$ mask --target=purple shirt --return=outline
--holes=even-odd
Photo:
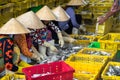
[[[63,21],[65,22],[58,22],[59,27],[61,30],[65,30],[69,28],[68,21]]]
[[[79,28],[80,24],[77,23],[75,13],[74,9],[72,7],[68,7],[66,10],[67,13],[70,17],[70,19],[72,23],[73,27]]]

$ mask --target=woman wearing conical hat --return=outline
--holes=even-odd
[[[55,8],[51,11],[55,14],[55,15],[57,18],[56,25],[58,25],[58,26],[62,31],[63,38],[65,42],[70,42],[71,43],[75,41],[75,39],[71,38],[69,34],[67,34],[64,30],[66,26],[64,25],[67,25],[69,21],[70,17],[61,6],[59,6]],[[53,35],[55,34],[54,32]]]
[[[65,30],[68,34],[72,34],[73,33],[73,34],[77,34],[79,29],[79,28],[82,29],[84,32],[85,30],[82,25],[81,25],[77,22],[76,15],[75,15],[75,7],[77,9],[79,6],[86,5],[86,2],[84,0],[72,0],[66,5],[66,9],[65,10],[66,10],[66,12],[70,16],[69,26],[67,24]],[[83,29],[82,28],[83,28]]]
[[[52,22],[56,20],[56,17],[52,12],[48,6],[46,6],[42,7],[38,12],[37,10],[36,14],[42,22],[46,25],[46,29],[48,30],[49,29],[53,30],[51,31],[57,33],[58,38],[58,42],[57,40],[58,44],[60,44],[61,48],[64,44],[63,37],[62,37],[60,29],[59,30],[58,26],[57,26]],[[50,42],[54,41],[52,40],[46,39]],[[51,32],[50,30],[49,32]],[[54,37],[53,35],[52,37]],[[41,47],[40,49],[42,49]]]
[[[32,41],[33,41],[35,37],[32,38],[31,35],[33,35],[33,32],[32,32],[28,34],[23,34],[15,35],[14,38],[15,42],[17,43],[21,50],[21,54],[22,52],[21,57],[22,59],[29,63],[30,61],[31,63],[31,59],[33,59],[37,61],[37,63],[40,63],[44,56],[43,54],[38,52],[36,48],[34,46]],[[39,21],[38,17],[31,11],[30,11],[28,12],[27,12],[17,17],[16,19],[27,28],[29,28],[31,31],[31,29],[36,30],[40,30],[38,29],[44,28],[44,24],[43,23]],[[35,39],[36,43],[37,42],[39,41],[40,43],[43,41],[39,40],[41,41]],[[38,39],[38,36],[36,35],[33,36],[37,36]]]
[[[14,48],[14,46],[13,39],[9,37],[9,34],[13,34],[14,35],[19,34],[23,34],[31,32],[27,29],[14,18],[13,18],[11,19],[5,24],[0,28],[0,73],[4,72],[4,68],[5,69],[7,74],[15,72],[22,72],[22,68],[24,67],[18,67],[17,65],[21,64],[21,60],[18,64],[18,61],[16,61],[16,56],[15,58],[16,54],[15,53],[20,51],[18,50],[17,50]],[[13,52],[15,51],[13,50],[15,50],[17,51]],[[22,63],[24,63],[23,61]]]
[[[48,28],[52,30],[52,31],[57,33],[58,39],[58,43],[59,43],[61,47],[65,44],[64,43],[61,33],[60,28],[59,30],[58,26],[55,25],[53,21],[56,21],[57,19],[57,17],[56,17],[48,6],[45,6],[37,12],[36,13],[36,14],[39,18],[47,27]],[[52,37],[54,37],[53,35]]]
[[[17,17],[16,19],[27,28],[31,31],[30,36],[31,37],[34,44],[37,44],[41,46],[48,47],[53,51],[55,51],[56,53],[57,50],[54,46],[48,43],[46,39],[47,34],[47,30],[45,26],[39,19],[36,15],[36,14],[31,11],[27,12]],[[40,50],[39,51],[39,56],[41,57],[42,55],[42,59],[48,58],[47,57],[47,56],[45,52],[43,51],[44,49]]]

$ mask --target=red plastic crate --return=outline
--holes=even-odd
[[[67,64],[63,61],[56,61],[58,62],[54,62],[45,64],[41,64],[34,66],[28,67],[23,69],[23,72],[26,76],[26,80],[73,80],[73,77],[74,69]],[[32,77],[32,75],[35,75],[33,74],[46,74],[35,78]],[[49,74],[48,74],[45,73],[51,73]]]

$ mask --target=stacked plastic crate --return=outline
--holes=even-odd
[[[1,26],[5,23],[11,18],[13,17],[13,9],[14,3],[8,3],[8,0],[3,0],[1,1],[0,2],[0,26]]]

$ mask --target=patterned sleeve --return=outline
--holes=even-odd
[[[20,49],[22,54],[26,56],[27,57],[31,58],[33,53],[30,52],[27,45],[26,38],[25,34],[21,34],[19,35],[15,35],[14,38],[15,43],[16,42]]]
[[[57,27],[53,22],[51,22],[48,24],[49,28],[50,26],[52,30],[53,29],[56,33],[61,32],[59,28],[58,29],[58,25]]]
[[[42,36],[45,36],[43,35],[42,35],[42,31],[40,29],[34,30],[35,29],[30,29],[31,32],[30,35],[34,43],[36,43],[40,45],[43,45],[44,41],[42,38]]]
[[[5,39],[7,40],[4,40],[3,45],[4,50],[3,48],[4,57],[4,61],[5,67],[6,68],[9,70],[14,71],[14,72],[18,70],[18,67],[17,66],[13,64],[13,56],[11,55],[15,54],[13,52],[13,41],[9,39]]]

